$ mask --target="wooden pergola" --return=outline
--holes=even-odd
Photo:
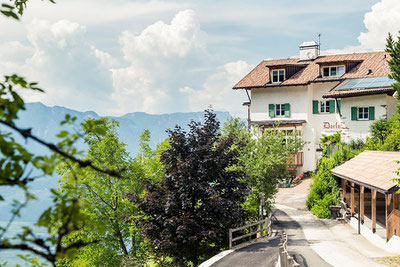
[[[400,218],[398,186],[392,179],[400,179],[396,172],[400,168],[400,164],[396,162],[400,160],[400,152],[376,151],[364,151],[352,159],[333,169],[331,173],[335,176],[341,179],[342,193],[342,200],[349,204],[352,216],[355,212],[357,204],[355,198],[359,196],[359,211],[361,219],[361,223],[364,223],[366,209],[365,211],[366,198],[371,207],[370,213],[372,222],[371,227],[374,234],[377,228],[377,214],[384,214],[384,218],[380,222],[385,225],[386,231],[386,242],[394,235],[400,236]],[[377,205],[377,195],[379,195],[378,200],[379,205]],[[365,197],[368,190],[368,198]],[[359,191],[357,195],[354,191]]]

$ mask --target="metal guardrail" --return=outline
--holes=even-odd
[[[232,249],[232,246],[233,242],[261,233],[259,237],[269,236],[271,233],[271,220],[270,218],[266,218],[266,219],[249,224],[238,228],[233,229],[229,229],[229,249]],[[238,231],[242,231],[246,232],[245,233],[234,238],[233,239],[233,234]],[[256,228],[256,230],[252,232],[252,228]],[[244,230],[249,229],[248,231],[244,231]]]
[[[279,246],[279,252],[280,266],[283,267],[298,267],[301,265],[297,263],[292,256],[290,256],[287,250],[287,236],[285,232],[282,232],[282,235],[281,240]]]

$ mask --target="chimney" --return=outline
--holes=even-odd
[[[300,60],[313,60],[317,58],[319,53],[319,48],[317,43],[313,41],[308,41],[310,42],[304,42],[299,46],[300,54]]]

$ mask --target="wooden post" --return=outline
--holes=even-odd
[[[360,186],[360,205],[359,209],[360,208],[361,222],[363,225],[364,221],[364,193],[365,188],[364,186]]]
[[[341,179],[342,189],[342,199],[345,203],[346,199],[346,181],[345,179]]]
[[[376,190],[371,190],[371,198],[372,206],[371,204],[372,225],[372,230],[374,234],[376,231],[376,192],[377,194]]]
[[[397,210],[399,206],[399,195],[395,193],[393,193],[393,211]],[[397,226],[396,218],[396,214],[394,214],[393,218],[393,222],[394,234],[397,235],[398,235],[397,230],[396,224]]]
[[[232,229],[229,229],[229,249],[232,249]]]
[[[393,195],[393,209],[399,209],[399,194],[395,193]]]
[[[354,191],[355,193],[354,188],[354,183],[351,183],[351,214],[352,216],[355,212],[355,198]]]
[[[389,228],[388,217],[390,214],[390,208],[391,204],[392,194],[385,194],[385,219],[386,237],[386,238],[388,242],[389,234]]]

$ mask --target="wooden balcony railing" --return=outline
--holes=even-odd
[[[289,162],[289,165],[295,168],[301,166],[303,166],[303,152],[299,152],[296,154],[294,154],[290,156],[291,158],[290,157],[288,164]]]

